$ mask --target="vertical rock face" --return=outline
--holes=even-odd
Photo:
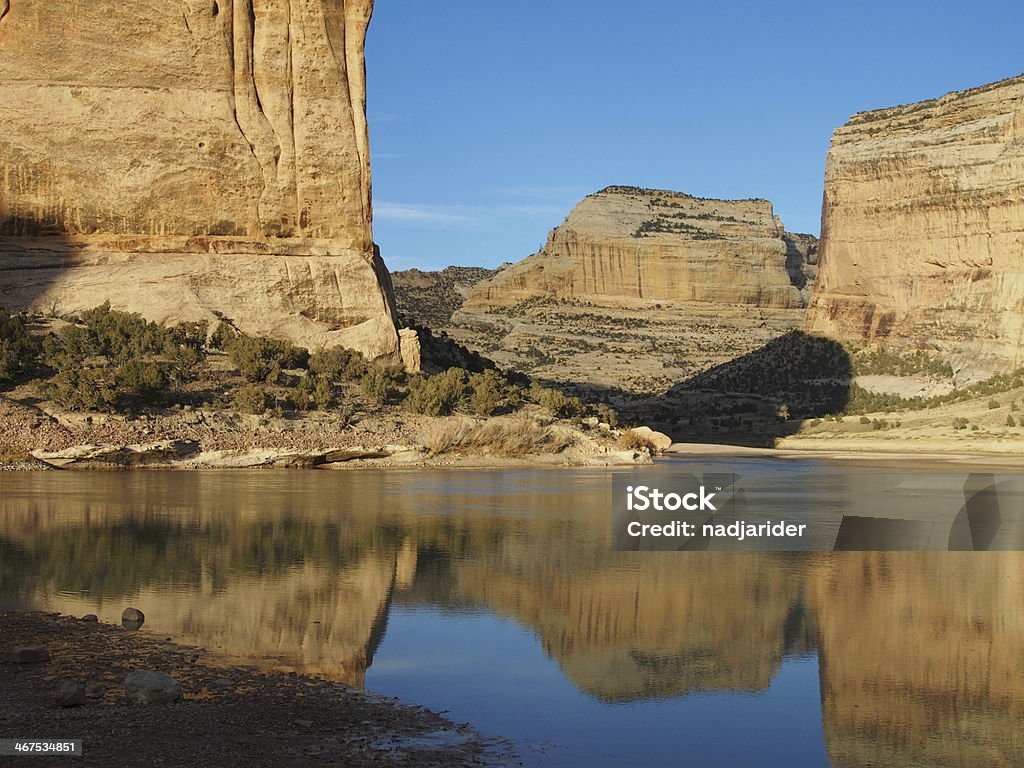
[[[676,192],[623,187],[609,187],[580,201],[562,224],[551,232],[542,251],[500,272],[475,288],[465,305],[471,309],[509,306],[533,297],[646,300],[738,304],[784,308],[802,308],[804,302],[786,269],[788,247],[781,222],[774,214],[770,202],[763,200],[716,200],[697,198]]]
[[[878,341],[896,346],[933,348],[976,377],[1024,363],[1024,77],[1019,77],[921,103],[858,114],[835,132],[827,160],[819,273],[808,316],[808,329],[842,339]]]
[[[110,299],[115,306],[141,311],[157,320],[225,315],[246,330],[287,336],[306,344],[345,342],[374,356],[398,354],[386,271],[373,250],[363,48],[373,0],[190,0],[134,3],[129,10],[113,2],[2,0],[7,9],[0,21],[0,120],[0,303],[72,311]]]

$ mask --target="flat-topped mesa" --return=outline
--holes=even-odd
[[[893,346],[936,350],[971,379],[1024,364],[1024,76],[910,105],[857,114],[834,134],[826,165],[819,272],[808,315],[808,330],[844,340],[869,340]]]
[[[586,197],[550,235],[542,250],[478,285],[467,300],[467,309],[482,309],[513,305],[531,297],[580,298],[593,301],[701,302],[787,308],[803,307],[803,297],[787,270],[787,252],[797,256],[798,249],[789,248],[783,226],[767,200],[717,200],[697,198],[677,192],[613,186]]]
[[[227,317],[247,332],[279,335],[310,346],[341,342],[374,357],[398,355],[389,280],[372,242],[370,177],[363,48],[373,0],[194,0],[126,6],[111,1],[0,0],[7,9],[0,20],[0,236],[0,304],[70,313],[110,300],[116,308],[139,311],[156,321]]]

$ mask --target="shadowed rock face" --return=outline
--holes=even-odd
[[[142,311],[157,320],[209,318],[219,311],[250,332],[273,333],[306,343],[343,342],[375,356],[397,352],[390,291],[383,265],[373,251],[363,48],[373,0],[191,0],[133,5],[130,12],[113,2],[12,0],[0,23],[0,106],[4,126],[0,143],[0,303],[70,312],[110,299],[116,307]]]
[[[935,348],[977,378],[1021,364],[1024,347],[1024,192],[1024,77],[1019,77],[921,103],[858,114],[835,132],[827,159],[818,281],[809,308],[808,329],[840,339],[877,341],[895,346]]]
[[[465,305],[471,310],[507,306],[535,297],[640,300],[740,304],[782,308],[802,308],[804,301],[787,272],[787,246],[782,225],[766,200],[716,200],[696,198],[681,193],[628,187],[610,187],[582,200],[561,225],[551,232],[543,250],[476,286]]]

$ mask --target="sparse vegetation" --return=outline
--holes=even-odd
[[[850,358],[856,375],[883,375],[906,376],[925,375],[940,379],[953,378],[954,372],[950,364],[923,351],[902,354],[880,347],[854,346],[849,349]]]
[[[444,372],[434,375],[421,375],[411,378],[404,405],[407,409],[416,413],[432,416],[448,415],[454,410],[466,392],[467,380],[465,371],[453,367]]]
[[[479,422],[466,418],[433,421],[421,436],[422,441],[432,456],[461,452],[513,457],[531,454],[555,453],[565,448],[567,443],[551,426],[544,426],[525,416],[498,417]]]
[[[251,384],[240,387],[235,393],[234,405],[242,413],[257,415],[262,415],[271,407],[272,399],[264,386],[257,384]]]
[[[228,345],[226,349],[230,361],[249,382],[259,382],[276,383],[282,371],[290,369],[300,369],[306,367],[310,359],[308,351],[284,341],[265,337],[252,337],[239,333]]]
[[[650,439],[643,435],[633,430],[624,430],[619,439],[619,445],[625,450],[646,450],[653,455],[656,451],[656,447]]]
[[[0,308],[0,385],[12,380],[28,371],[39,351],[38,345],[29,333],[24,315],[13,315],[5,309]]]

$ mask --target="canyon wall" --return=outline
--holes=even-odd
[[[843,340],[866,340],[898,347],[932,349],[950,361],[969,378],[978,378],[1024,364],[1024,76],[923,102],[858,114],[835,132],[827,158],[818,279],[808,312],[808,330]]]
[[[784,308],[802,307],[805,303],[787,270],[788,248],[783,227],[767,200],[707,200],[675,192],[623,187],[609,187],[580,201],[561,226],[551,231],[544,249],[476,286],[465,305],[470,310],[513,305],[532,297],[579,298],[599,302],[627,300],[719,303]]]
[[[372,243],[370,177],[363,49],[373,0],[191,0],[135,3],[129,11],[113,2],[0,0],[0,121],[0,304],[68,314],[108,300],[117,308],[139,311],[159,322],[227,316],[245,331],[285,336],[305,345],[344,343],[375,357],[398,355],[390,282]]]

